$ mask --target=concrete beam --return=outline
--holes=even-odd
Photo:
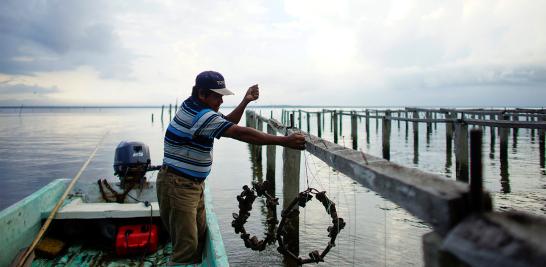
[[[454,228],[446,237],[442,249],[454,255],[460,260],[471,266],[492,266],[503,267],[544,266],[546,260],[546,219],[529,214],[510,212],[503,213],[486,213],[482,215],[478,215],[470,216]]]

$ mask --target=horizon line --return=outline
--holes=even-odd
[[[504,106],[498,105],[443,105],[445,106],[437,105],[253,105],[248,107],[245,109],[260,108],[390,108],[397,107],[397,108],[408,107],[414,108],[419,107],[436,108],[448,107],[469,108],[467,107],[480,108],[540,108],[544,109],[544,106],[535,106],[513,105]],[[0,105],[0,109],[15,109],[38,108],[80,108],[163,108],[161,107],[168,109],[168,106],[162,105],[85,105],[21,105],[17,106],[11,105]],[[220,108],[235,108],[235,105],[227,105]]]

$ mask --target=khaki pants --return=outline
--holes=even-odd
[[[202,252],[205,240],[206,228],[206,216],[204,202],[204,182],[196,182],[168,171],[163,167],[159,172],[157,178],[157,194],[160,210],[160,216],[166,228],[170,235],[173,249],[173,253],[171,257],[171,262],[183,264],[188,264],[201,262],[202,258]]]

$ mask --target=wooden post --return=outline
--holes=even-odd
[[[476,212],[480,212],[484,211],[483,194],[483,182],[482,151],[482,137],[483,133],[481,128],[473,128],[470,133],[470,146],[471,150],[470,157],[470,162],[471,166],[470,171],[470,204],[472,211]]]
[[[503,193],[510,193],[511,191],[509,182],[508,161],[508,138],[510,129],[508,128],[501,127],[499,130],[500,143],[499,144],[500,171],[501,179],[501,189]],[[503,120],[509,120],[509,115],[502,115]]]
[[[154,115],[152,112],[151,117],[151,121],[153,124],[154,120]]]
[[[365,115],[365,123],[366,139],[366,143],[369,144],[370,142],[370,137],[369,139],[370,134],[369,119],[369,114],[370,114],[368,110],[366,108]]]
[[[283,150],[283,209],[287,208],[291,201],[297,197],[299,193],[300,173],[300,169],[301,151],[284,147]],[[290,243],[286,244],[289,251],[299,256],[299,215],[296,215],[288,221],[285,227],[287,234],[290,238]],[[289,266],[298,266],[291,258],[286,258],[287,262]]]
[[[307,132],[310,133],[310,112],[306,112],[307,117],[306,115],[307,128]]]
[[[546,152],[544,150],[544,134],[545,130],[544,129],[540,129],[538,132],[538,140],[539,158],[540,166],[543,170],[545,167],[545,154]],[[541,117],[537,120],[544,122],[544,117]]]
[[[321,113],[322,121],[322,130],[324,130],[325,124],[325,113],[324,108]]]
[[[164,111],[164,105],[162,105],[161,108],[161,121],[163,121]]]
[[[290,128],[294,128],[294,114],[292,114],[294,113],[290,114],[289,125]]]
[[[351,112],[351,131],[352,147],[353,149],[357,150],[358,146],[357,142],[358,138],[357,133],[357,117],[355,112]]]
[[[387,160],[390,160],[390,137],[391,125],[390,114],[390,110],[386,110],[384,116],[382,120],[382,146],[383,158]]]
[[[430,138],[432,130],[432,123],[431,121],[427,121],[426,126],[426,143],[428,148],[430,144]],[[425,118],[429,120],[431,119],[431,112],[427,111],[426,113],[425,111]]]
[[[334,143],[338,143],[338,121],[337,111],[334,110],[332,114],[333,118],[333,123],[334,139]]]
[[[276,189],[275,188],[275,176],[276,154],[276,146],[274,145],[268,145],[266,149],[266,155],[267,159],[266,166],[266,180],[269,181],[272,190]],[[267,133],[271,135],[276,135],[276,132],[271,125],[267,124]]]
[[[494,126],[490,126],[490,151],[489,156],[492,160],[494,157],[495,149],[496,137],[495,128]],[[489,115],[489,120],[492,121],[496,120],[496,115],[492,114]]]
[[[450,169],[452,165],[452,156],[453,132],[454,124],[451,122],[446,122],[445,126],[446,128],[446,169]],[[445,113],[445,118],[448,119],[453,118],[452,114],[448,112]]]
[[[255,145],[256,151],[256,159],[258,163],[261,163],[262,161],[262,146],[260,145]],[[263,124],[262,120],[257,117],[256,117],[255,121],[257,125],[256,124],[256,129],[261,132],[263,132]]]
[[[301,110],[298,110],[298,127],[301,131],[302,125],[302,119]]]
[[[468,182],[469,178],[468,155],[468,126],[465,122],[460,122],[455,124],[455,137],[456,143],[455,142],[456,161],[456,179],[459,181]]]
[[[339,129],[339,135],[343,136],[343,129],[342,125],[343,119],[343,111],[342,109],[339,113],[339,126],[338,131]]]
[[[417,121],[414,121],[413,124],[413,133],[414,155],[413,162],[414,164],[418,164],[419,150],[419,126]],[[418,119],[419,117],[419,113],[416,111],[414,111],[413,114],[413,118]]]
[[[172,104],[169,104],[169,122],[172,118]]]

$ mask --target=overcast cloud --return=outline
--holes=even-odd
[[[15,105],[26,104],[24,98],[14,98],[16,88],[56,88],[52,91],[36,90],[50,96],[43,102],[73,105],[153,105],[170,103],[188,96],[196,74],[202,70],[211,69],[223,72],[227,85],[238,94],[234,97],[225,97],[225,105],[236,104],[248,86],[258,82],[261,88],[261,97],[257,104],[324,105],[422,105],[543,106],[546,98],[546,1],[331,1],[316,0],[284,1],[262,1],[240,0],[228,1],[43,1],[5,1],[0,7],[0,79],[2,86],[0,100],[20,99]]]

